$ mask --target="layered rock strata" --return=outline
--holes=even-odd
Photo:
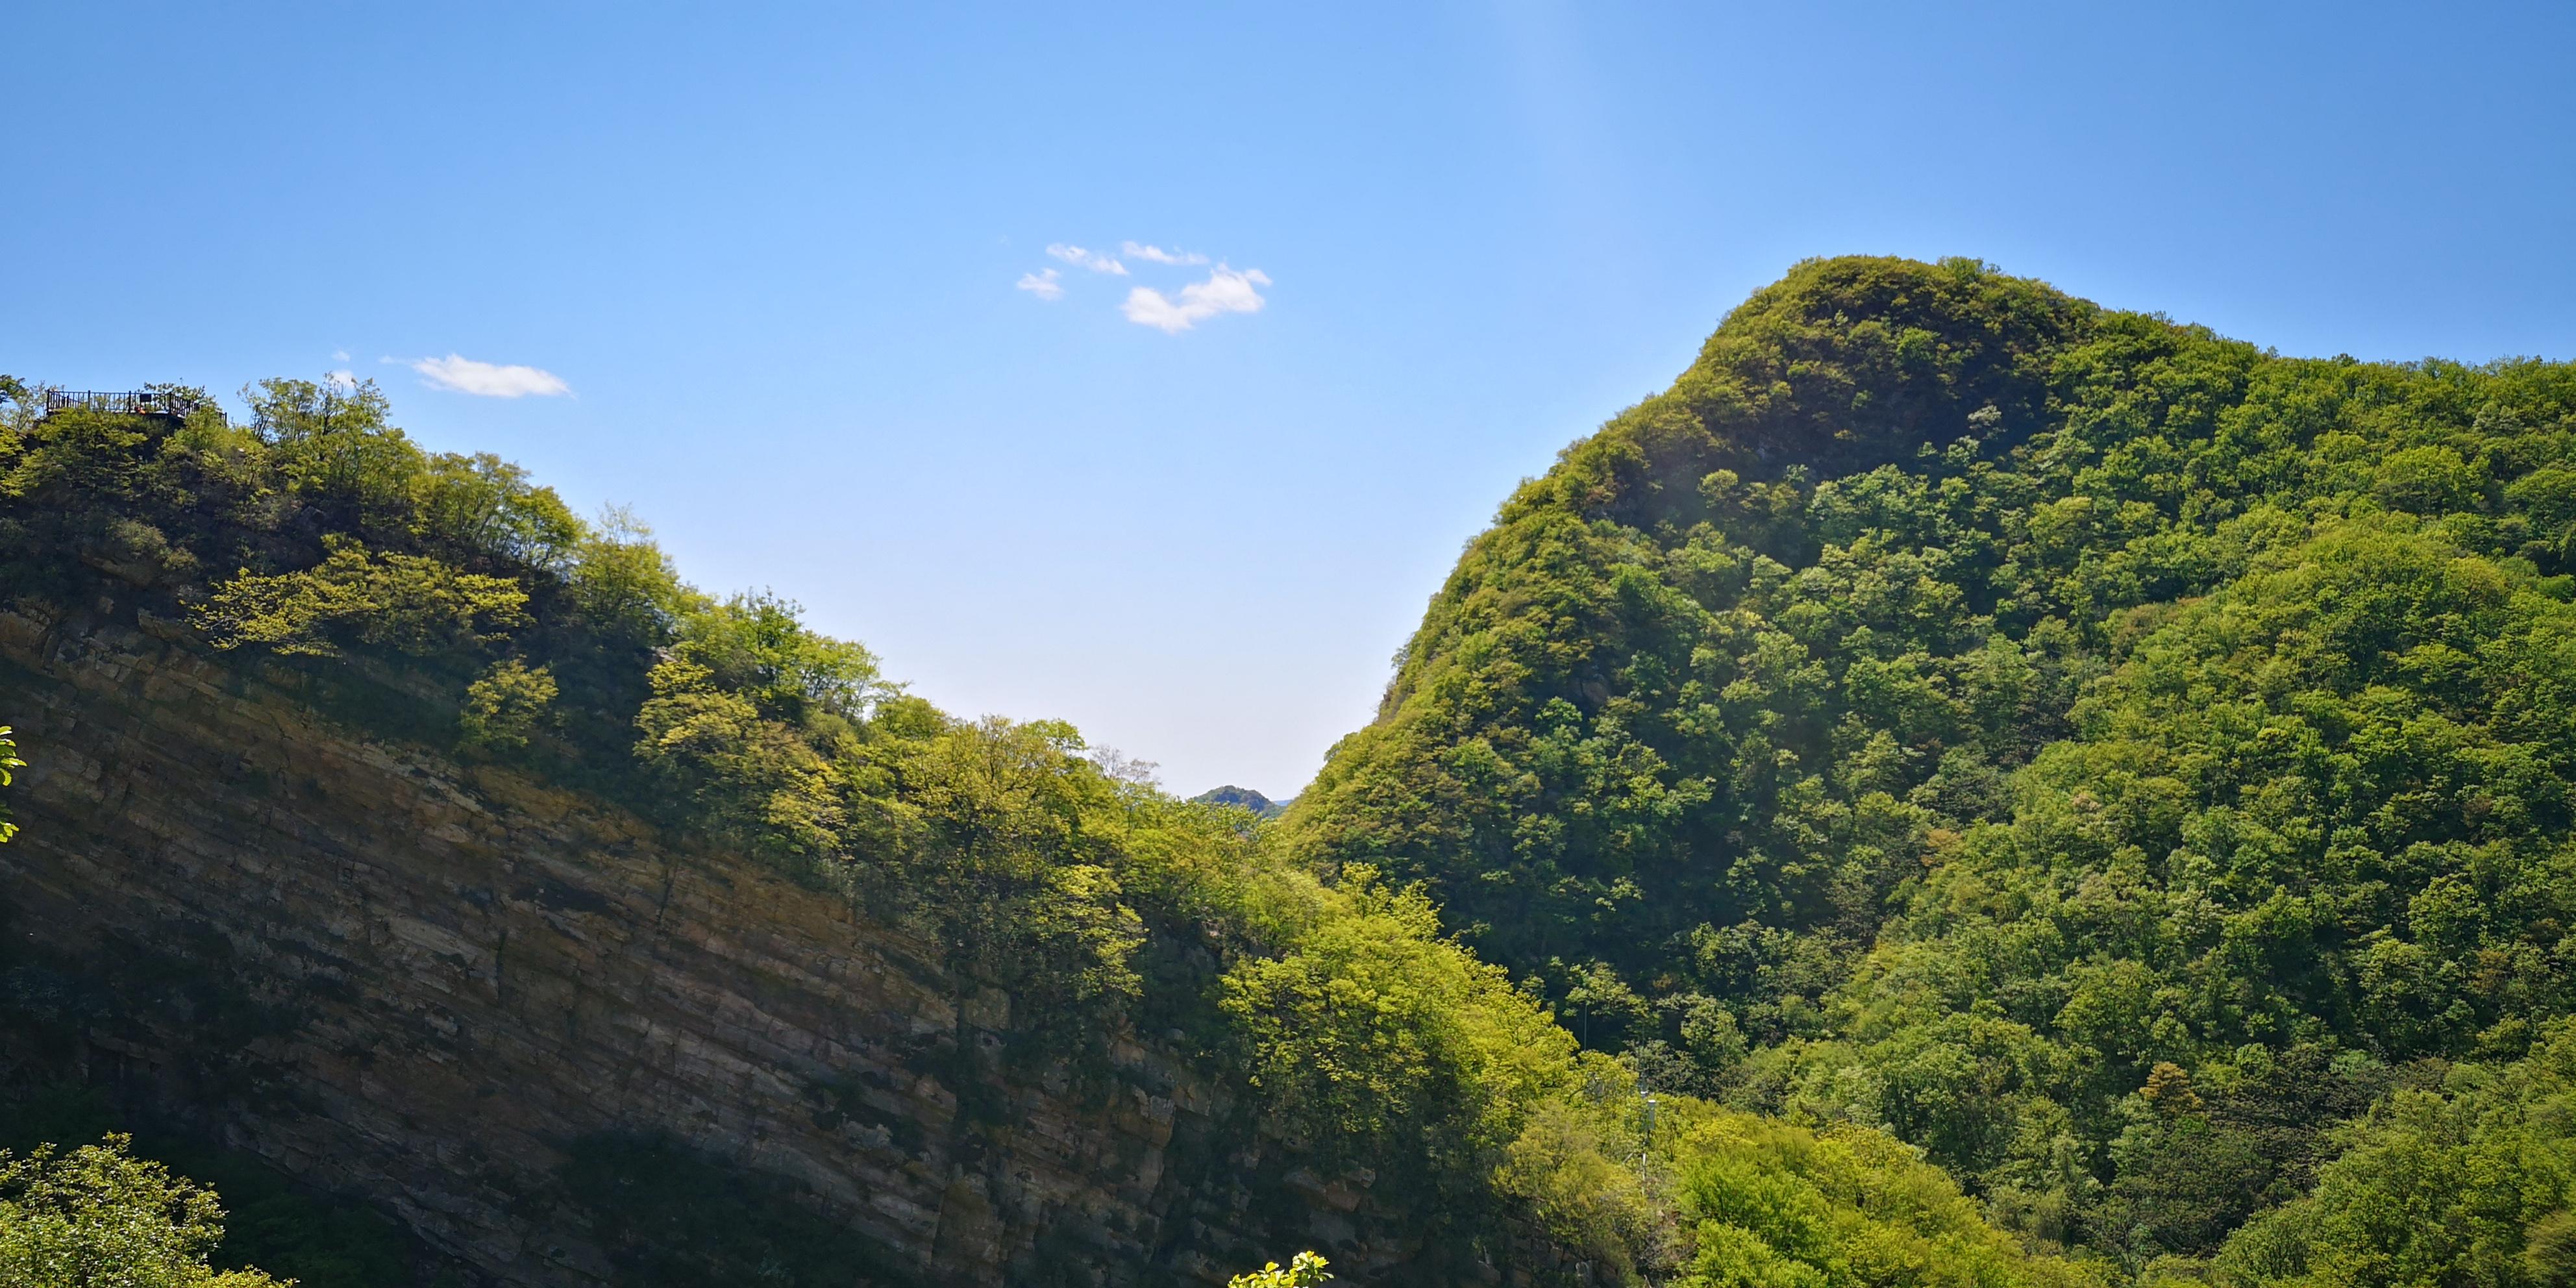
[[[934,950],[760,866],[678,844],[612,804],[362,733],[317,714],[294,671],[246,672],[108,604],[58,616],[0,613],[0,696],[32,762],[10,795],[23,835],[0,851],[10,996],[6,1061],[20,1072],[73,1069],[319,1188],[362,1196],[407,1224],[429,1246],[497,1285],[594,1285],[634,1278],[604,1196],[573,1182],[583,1158],[609,1159],[621,1186],[674,1159],[863,1251],[857,1281],[977,1284],[1042,1280],[1110,1284],[1218,1281],[1243,1259],[1321,1245],[1362,1282],[1415,1249],[1385,1234],[1362,1183],[1313,1179],[1244,1128],[1229,1097],[1181,1059],[1126,1034],[1109,1034],[1106,1070],[1006,1060],[1012,999],[942,971]]]

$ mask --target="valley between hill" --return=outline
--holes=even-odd
[[[1174,799],[1053,722],[961,721],[904,692],[861,646],[812,633],[784,600],[696,591],[631,523],[588,523],[506,461],[422,451],[373,387],[264,381],[253,420],[45,409],[41,389],[0,387],[0,708],[29,764],[5,796],[23,832],[0,849],[0,1084],[14,1145],[46,1123],[129,1125],[284,1191],[218,1258],[335,1284],[1191,1283],[1315,1246],[1353,1283],[2520,1285],[2575,1281],[2576,1002],[2576,369],[2536,360],[2396,365],[2285,357],[2159,317],[2115,311],[1975,262],[1851,258],[1805,262],[1732,313],[1670,390],[1623,412],[1509,497],[1430,604],[1380,707],[1293,803]]]

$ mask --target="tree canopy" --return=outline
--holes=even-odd
[[[170,1174],[164,1165],[131,1156],[128,1137],[114,1136],[64,1153],[45,1145],[20,1158],[0,1149],[0,1282],[19,1288],[291,1288],[254,1269],[218,1272],[208,1264],[208,1254],[222,1241],[224,1212],[212,1192]]]

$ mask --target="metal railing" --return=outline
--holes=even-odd
[[[86,410],[111,414],[186,416],[203,407],[215,409],[220,416],[222,410],[209,400],[202,400],[192,395],[163,390],[105,391],[49,390],[43,391],[44,415],[73,410]]]

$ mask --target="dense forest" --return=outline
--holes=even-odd
[[[2470,1236],[2356,1198],[2402,1182],[2347,1151],[2407,1158],[2523,1102],[2487,1081],[2563,1041],[2576,896],[2568,782],[2575,741],[2576,368],[2534,361],[2392,364],[2290,359],[2160,318],[2105,310],[1975,263],[1848,259],[1806,263],[1735,311],[1671,390],[1628,410],[1514,495],[1434,600],[1373,725],[1346,740],[1282,826],[1300,864],[1421,884],[1465,942],[1649,1084],[1799,1121],[1870,1124],[1922,1149],[2012,1230],[2124,1273],[2351,1283],[2551,1281],[2565,1192],[2541,1136],[2485,1146],[2530,1170]],[[2297,1241],[2320,1209],[2348,1223],[2334,1239]]]
[[[593,792],[706,844],[752,855],[938,944],[961,975],[998,982],[1046,1019],[1013,1039],[1082,1061],[1120,1032],[1166,1032],[1258,1105],[1266,1131],[1414,1201],[1433,1243],[1489,1257],[1537,1229],[1606,1281],[1720,1285],[2576,1283],[2572,807],[2576,705],[2576,369],[2540,362],[2382,364],[2286,358],[2162,318],[2107,310],[1977,263],[1853,258],[1807,262],[1732,313],[1672,389],[1624,412],[1511,497],[1431,603],[1371,725],[1346,739],[1283,816],[1227,798],[1178,801],[1060,723],[959,719],[904,691],[863,647],[808,630],[790,601],[691,588],[630,516],[584,520],[506,461],[421,450],[373,386],[270,380],[246,392],[250,420],[45,411],[40,388],[0,383],[0,594],[58,604],[113,588],[160,628],[241,665],[400,679],[349,692],[337,719]],[[258,1264],[330,1288],[332,1246]],[[39,1175],[0,1158],[1,1209]],[[82,1166],[124,1176],[115,1141]]]

